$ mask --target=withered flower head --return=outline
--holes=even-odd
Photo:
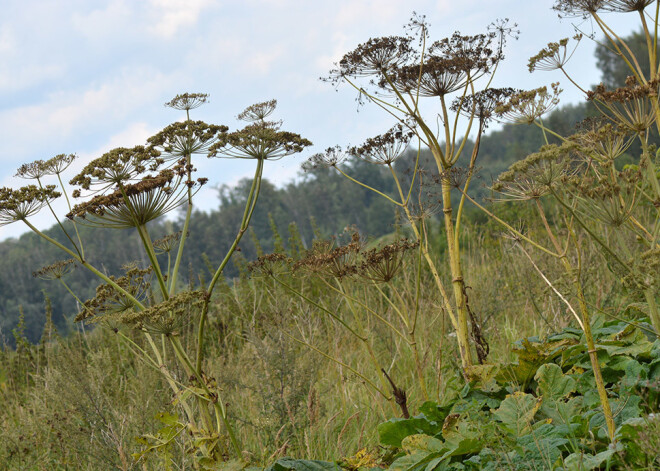
[[[629,77],[626,81],[626,86],[611,90],[607,90],[604,84],[600,84],[592,91],[587,92],[587,99],[600,101],[610,103],[620,103],[648,97],[658,97],[658,92],[659,80],[654,80],[644,84],[638,84],[634,77]]]
[[[627,13],[628,12],[641,12],[648,6],[655,2],[657,0],[604,0],[602,3],[603,10],[615,12]]]
[[[197,108],[204,104],[208,102],[209,94],[195,93],[186,93],[177,95],[171,100],[165,104],[166,107],[170,107],[178,110],[187,111]]]
[[[489,88],[470,95],[457,98],[453,102],[451,107],[452,111],[460,113],[469,118],[475,117],[480,121],[485,129],[489,121],[495,116],[495,110],[515,94],[521,91],[510,88]]]
[[[109,284],[101,284],[96,289],[95,297],[84,302],[81,310],[73,321],[77,322],[94,318],[94,321],[102,320],[104,316],[111,316],[131,310],[135,307],[132,301]],[[123,267],[125,274],[118,278],[111,276],[110,277],[117,285],[140,302],[146,299],[151,285],[150,280],[152,271],[151,267],[144,269],[138,268],[136,264],[130,264]]]
[[[266,117],[270,116],[276,108],[277,104],[277,100],[274,99],[269,101],[254,104],[246,108],[243,112],[239,113],[237,117],[239,120],[251,122],[264,121]]]
[[[658,95],[659,80],[654,80],[644,84],[638,84],[633,77],[629,77],[625,86],[610,91],[602,84],[598,85],[595,90],[587,92],[587,99],[601,105],[605,108],[604,113],[618,126],[635,133],[644,132],[653,125],[656,119],[656,115],[653,103],[657,101]]]
[[[244,159],[271,160],[277,160],[289,155],[301,152],[304,148],[313,145],[310,141],[295,133],[279,130],[279,123],[265,122],[255,122],[238,131],[227,134],[211,147],[209,157],[239,158]]]
[[[531,124],[541,116],[555,108],[559,102],[559,95],[562,91],[559,87],[559,83],[551,84],[552,91],[548,91],[547,87],[542,87],[528,91],[522,91],[511,96],[507,101],[496,107],[495,112],[502,120],[515,124]]]
[[[541,198],[550,192],[553,187],[562,179],[571,175],[575,170],[571,168],[572,155],[576,148],[575,144],[570,142],[559,146],[553,144],[543,146],[539,152],[530,155],[524,159],[513,164],[510,169],[499,176],[492,189],[502,196],[495,201],[520,200],[533,200]]]
[[[153,306],[147,308],[141,311],[135,309],[127,310],[117,317],[123,323],[129,325],[137,329],[156,334],[171,335],[176,334],[179,329],[190,322],[202,306],[206,295],[201,291],[183,291]]]
[[[455,67],[469,74],[474,81],[478,76],[489,72],[490,68],[497,64],[503,57],[501,49],[493,46],[493,42],[497,35],[496,31],[484,34],[470,35],[462,35],[456,31],[451,37],[443,39],[432,44],[429,49],[430,56],[438,56],[453,61]]]
[[[633,269],[625,273],[622,279],[623,284],[629,289],[642,292],[651,289],[657,290],[660,286],[660,248],[654,247],[644,252],[633,260]]]
[[[334,247],[334,243],[330,241],[315,241],[313,247],[306,253],[304,257],[294,263],[293,267],[294,271],[301,270],[323,276],[328,276],[341,279],[352,276],[358,273],[359,268],[358,259],[359,254],[363,247],[363,243],[360,237],[359,233],[355,232],[351,238],[351,242],[345,245]]]
[[[157,254],[169,253],[177,247],[180,241],[182,234],[182,230],[172,234],[169,234],[164,237],[156,240],[152,243]]]
[[[365,43],[361,44],[354,50],[344,55],[338,64],[338,68],[330,72],[330,81],[337,83],[345,77],[359,77],[381,75],[393,69],[403,65],[415,55],[415,50],[411,45],[412,39],[408,37],[394,36],[371,38]]]
[[[139,146],[131,148],[116,148],[93,160],[76,176],[69,183],[73,185],[77,185],[86,190],[90,190],[94,186],[100,191],[116,186],[122,185],[136,180],[139,175],[148,169],[153,170],[159,165],[157,159],[161,153],[155,149]]]
[[[48,174],[44,160],[37,160],[27,164],[22,164],[18,169],[15,176],[26,179],[35,179],[37,180],[42,178]]]
[[[406,239],[402,239],[391,244],[386,245],[380,248],[370,250],[363,253],[362,260],[360,267],[360,274],[363,278],[380,283],[387,283],[392,280],[400,270],[403,264],[403,259],[406,252],[419,246],[419,242],[410,242]]]
[[[356,156],[369,162],[381,165],[390,165],[400,157],[405,151],[410,141],[415,134],[401,124],[397,124],[384,134],[368,139],[359,147],[351,147],[348,151],[349,154]]]
[[[67,216],[70,219],[79,218],[79,223],[95,226],[122,228],[139,227],[175,209],[187,201],[187,191],[189,187],[197,191],[207,180],[198,178],[197,182],[186,182],[186,166],[181,164],[175,168],[163,170],[155,176],[146,176],[137,183],[125,185],[109,194],[95,196],[90,200],[76,205]]]
[[[571,136],[570,139],[577,143],[585,155],[603,164],[614,160],[623,155],[632,144],[634,140],[634,136],[622,129],[610,123],[602,123],[589,130]]]
[[[75,268],[75,261],[72,259],[58,261],[50,265],[42,267],[37,271],[33,272],[33,277],[38,278],[45,280],[52,280],[59,279],[63,277],[70,272]]]
[[[37,213],[51,201],[62,195],[57,192],[54,185],[50,185],[40,188],[34,185],[28,185],[16,190],[4,187],[0,189],[0,226],[7,225],[17,221],[24,220]]]
[[[561,17],[579,17],[586,18],[590,15],[595,13],[603,7],[607,0],[556,0],[553,9],[558,12]]]
[[[58,175],[65,171],[77,157],[75,154],[59,154],[44,162],[45,167],[47,175]]]
[[[257,260],[248,264],[248,269],[253,277],[266,277],[266,278],[280,275],[288,271],[288,265],[292,263],[292,259],[281,253],[272,253],[257,257]]]
[[[577,34],[572,38],[577,42],[570,53],[567,47],[569,39],[567,38],[562,39],[558,42],[550,42],[547,47],[543,49],[536,55],[529,59],[528,67],[530,72],[537,70],[551,71],[553,70],[562,69],[572,56],[582,38],[582,34]]]
[[[497,34],[493,33],[465,36],[457,32],[450,37],[431,44],[422,64],[407,64],[393,69],[392,77],[382,77],[378,84],[383,88],[391,88],[393,81],[396,88],[402,91],[419,95],[425,97],[441,97],[463,88],[469,83],[490,72],[491,68],[503,58],[501,48],[492,46],[493,41]]]
[[[643,180],[641,170],[629,168],[622,171],[611,170],[615,176],[614,182],[610,175],[599,175],[599,171],[589,175],[577,175],[565,179],[563,187],[571,194],[576,202],[578,211],[590,218],[597,220],[603,224],[618,228],[627,222],[633,214],[639,202],[638,194],[639,190],[639,185]]]
[[[335,167],[341,163],[347,156],[345,152],[344,153],[340,146],[330,147],[323,152],[315,154],[302,164],[303,171],[308,171],[319,168],[326,168]]]
[[[427,57],[423,65],[413,64],[400,67],[395,70],[390,80],[394,83],[396,88],[407,93],[418,94],[423,97],[440,97],[451,93],[464,87],[468,80],[468,73],[457,67],[453,60],[441,57],[432,56]],[[385,78],[378,83],[383,88],[390,88],[390,84]]]
[[[170,161],[177,160],[195,154],[206,154],[210,149],[229,129],[223,125],[211,125],[201,121],[194,121],[188,120],[183,122],[176,122],[167,126],[161,131],[155,135],[147,139],[150,149],[154,149],[160,153],[160,157],[165,161]]]

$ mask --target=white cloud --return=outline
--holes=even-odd
[[[284,55],[284,49],[281,45],[275,44],[264,50],[254,52],[244,59],[246,59],[241,68],[248,74],[254,74],[265,75],[270,73],[274,64]]]
[[[202,10],[210,4],[211,0],[148,0],[156,17],[155,24],[148,29],[156,35],[165,38],[171,38],[183,27],[191,27],[197,22]]]
[[[408,16],[410,7],[403,5],[400,0],[352,0],[339,7],[335,20],[335,24],[337,28],[344,29],[358,24],[362,26],[383,23],[387,23],[394,20],[401,22],[409,17],[401,17],[402,9]]]
[[[14,35],[8,24],[0,25],[0,54],[7,54],[16,51],[16,40]]]
[[[114,35],[128,23],[135,20],[135,13],[124,0],[113,0],[109,2],[105,8],[94,10],[86,14],[74,13],[72,17],[72,23],[74,27],[85,36],[89,38],[101,38]]]
[[[64,76],[66,69],[62,64],[28,64],[18,67],[13,63],[0,63],[0,93],[12,93],[27,89],[36,85],[56,79]]]
[[[0,127],[12,128],[14,132],[4,138],[2,152],[13,159],[22,160],[29,152],[29,148],[59,145],[74,140],[77,133],[85,133],[105,127],[118,128],[123,120],[128,119],[135,113],[151,114],[154,102],[161,103],[162,98],[172,87],[174,79],[148,67],[140,69],[127,69],[103,83],[80,91],[74,90],[62,91],[51,94],[44,102],[0,111]]]

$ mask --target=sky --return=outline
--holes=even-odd
[[[210,103],[192,112],[192,118],[239,128],[236,115],[251,104],[275,98],[279,106],[272,118],[284,120],[283,129],[299,133],[313,142],[315,146],[302,154],[266,164],[264,177],[281,186],[298,177],[301,163],[310,155],[337,144],[359,144],[367,138],[382,133],[394,124],[391,117],[368,105],[358,110],[355,93],[346,87],[336,89],[320,80],[345,53],[371,37],[403,34],[402,27],[415,11],[428,17],[431,41],[450,36],[456,29],[464,34],[481,34],[494,19],[507,18],[518,24],[520,40],[510,41],[492,86],[535,88],[556,81],[562,82],[562,103],[577,102],[582,98],[558,72],[527,72],[527,60],[552,41],[575,35],[573,20],[559,20],[551,0],[191,0],[3,0],[0,21],[0,186],[18,187],[27,183],[12,176],[21,164],[63,153],[76,153],[79,158],[69,176],[86,163],[113,148],[137,146],[171,122],[183,119],[182,113],[162,106],[178,93],[191,92],[209,93]],[[218,207],[217,188],[223,184],[232,185],[253,173],[254,162],[216,159],[196,162],[199,172],[211,180],[200,195],[198,208],[208,210]],[[600,82],[593,55],[594,43],[584,39],[567,68],[584,85]],[[605,16],[624,35],[637,28],[634,14]],[[19,222],[0,228],[0,240],[21,235],[27,228]],[[48,228],[55,222],[44,210],[31,221],[39,228]],[[584,31],[593,31],[590,22],[579,24]],[[64,215],[63,201],[58,200],[56,210]]]

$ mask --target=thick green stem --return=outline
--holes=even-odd
[[[181,235],[181,239],[180,239],[174,266],[171,277],[169,288],[169,292],[170,296],[175,294],[178,273],[183,255],[185,242],[187,238],[193,206],[192,197],[192,190],[189,186],[188,193],[188,202],[184,224]],[[191,155],[186,155],[186,162],[189,169],[191,165]],[[188,169],[188,180],[191,181],[191,171]]]
[[[225,267],[231,258],[248,227],[257,202],[260,189],[264,162],[263,159],[259,159],[249,194],[247,200],[241,224],[237,235],[224,258],[215,273],[206,291],[206,298],[203,306],[198,328],[196,368],[197,373],[201,374],[203,351],[203,343],[205,322],[208,312],[211,295],[215,286]]]
[[[162,295],[165,300],[169,298],[168,290],[154,250],[151,239],[145,225],[141,225],[136,227],[144,246],[146,252],[157,278]]]
[[[454,300],[456,304],[457,324],[456,330],[458,343],[463,369],[466,371],[471,367],[473,363],[469,340],[468,319],[468,312],[465,297],[465,285],[462,272],[460,257],[460,247],[456,242],[455,231],[452,216],[451,191],[452,188],[448,181],[443,179],[442,184],[442,193],[444,221],[448,247],[447,248],[449,258],[454,296]]]

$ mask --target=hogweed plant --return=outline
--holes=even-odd
[[[473,324],[472,335],[469,328],[470,316],[461,256],[461,226],[466,198],[459,194],[458,201],[453,200],[452,191],[459,160],[466,162],[467,171],[462,173],[461,187],[466,193],[474,176],[482,136],[492,118],[495,107],[514,92],[510,89],[491,89],[492,79],[503,57],[503,51],[507,38],[516,35],[515,25],[510,26],[507,20],[494,23],[487,33],[470,36],[455,33],[450,37],[432,42],[428,40],[428,25],[424,18],[415,15],[408,26],[408,35],[372,38],[344,56],[326,80],[336,86],[347,85],[358,91],[358,100],[376,105],[396,121],[395,127],[383,135],[367,140],[362,146],[352,147],[345,152],[336,147],[312,157],[307,165],[333,167],[348,178],[385,198],[402,212],[410,223],[415,240],[420,244],[422,255],[432,274],[445,311],[456,333],[463,373],[468,378],[479,373],[473,351],[486,352],[484,344],[474,349],[473,343],[483,342],[483,338],[475,334],[480,328]],[[427,235],[426,210],[417,211],[412,187],[419,178],[419,151],[415,162],[411,186],[405,189],[394,165],[412,139],[431,150],[440,180],[442,218],[448,246],[447,251],[451,288],[443,280],[439,261],[432,256]],[[346,154],[389,169],[398,191],[394,197],[355,179],[344,171],[340,164]],[[479,363],[485,360],[480,354]]]
[[[564,67],[571,54],[567,52],[567,39],[549,45],[530,60],[529,70],[560,70],[585,96],[598,112],[598,117],[586,119],[573,136],[563,136],[543,125],[542,116],[557,100],[558,84],[553,84],[554,94],[542,89],[516,94],[500,105],[495,112],[511,122],[538,125],[546,139],[546,145],[539,151],[516,163],[498,179],[493,188],[502,200],[526,201],[534,205],[546,231],[543,241],[514,228],[468,196],[471,200],[504,226],[527,260],[566,306],[583,331],[610,439],[614,441],[616,426],[598,360],[598,346],[594,341],[591,329],[595,307],[585,296],[585,277],[582,264],[584,253],[593,245],[599,249],[608,267],[625,289],[628,307],[641,312],[649,319],[656,336],[660,333],[660,314],[658,308],[660,288],[660,153],[652,142],[660,129],[660,104],[658,100],[660,73],[657,50],[660,3],[651,1],[557,0],[554,8],[564,16],[590,17],[600,29],[608,46],[631,70],[625,86],[609,91],[602,83],[589,92],[581,88]],[[650,67],[644,71],[631,48],[600,16],[601,12],[638,13],[646,41]],[[531,251],[553,258],[561,263],[570,282],[562,291],[545,275]],[[547,215],[542,200],[553,200],[556,213]],[[635,143],[640,154],[630,155]],[[549,144],[548,135],[560,142]],[[655,2],[652,13],[646,10]]]
[[[22,222],[40,237],[59,248],[70,258],[39,270],[34,276],[59,281],[77,300],[81,309],[75,321],[91,322],[109,327],[124,341],[130,350],[161,374],[169,386],[175,403],[182,415],[165,413],[164,428],[157,434],[143,437],[144,452],[135,456],[139,459],[151,451],[165,450],[178,436],[187,442],[187,448],[197,459],[200,466],[209,466],[231,453],[241,459],[243,450],[227,412],[226,402],[216,381],[204,372],[204,333],[213,292],[226,266],[248,228],[258,200],[265,161],[278,159],[300,152],[312,143],[297,134],[281,130],[281,123],[265,120],[276,108],[276,100],[249,106],[238,118],[249,123],[242,129],[231,132],[226,126],[190,120],[190,112],[208,101],[207,94],[188,93],[176,96],[165,106],[186,112],[185,120],[171,124],[139,146],[114,149],[87,164],[69,183],[74,189],[64,184],[61,175],[74,162],[75,156],[62,154],[46,161],[39,161],[19,167],[18,176],[37,182],[17,189],[0,188],[0,225]],[[237,233],[224,258],[214,270],[211,280],[196,287],[193,279],[186,285],[180,283],[181,262],[190,228],[194,197],[208,179],[196,176],[195,160],[202,157],[252,159],[255,163],[255,172]],[[133,264],[126,266],[123,274],[109,275],[91,263],[78,229],[79,224],[106,229],[133,229],[137,231],[149,264],[144,267]],[[94,298],[82,302],[66,282],[65,276],[76,264],[88,270],[101,279]],[[148,224],[178,208],[186,208],[182,231],[153,241]],[[66,236],[66,243],[61,243],[36,228],[30,221],[30,217],[47,207]],[[193,322],[197,322],[196,341],[192,349],[185,349],[179,334]],[[68,224],[62,221],[52,207],[52,201],[63,195],[66,199]],[[55,175],[58,184],[46,185],[43,179]],[[145,341],[136,340],[129,329],[142,333]],[[70,195],[81,202],[73,205]]]

